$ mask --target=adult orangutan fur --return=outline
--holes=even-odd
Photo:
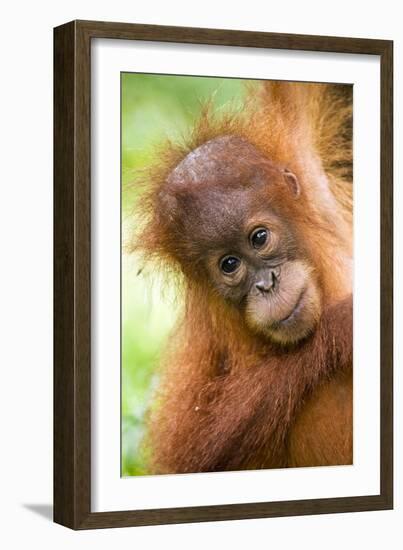
[[[168,143],[159,153],[148,179],[149,192],[140,205],[146,220],[134,246],[148,259],[176,274],[182,279],[184,311],[163,358],[158,392],[149,419],[146,443],[150,451],[150,473],[179,473],[352,463],[352,193],[351,170],[352,96],[349,86],[268,82],[251,91],[242,112],[219,117],[205,110],[186,147]]]

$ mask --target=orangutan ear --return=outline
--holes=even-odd
[[[300,186],[298,179],[295,174],[286,168],[285,168],[283,172],[283,175],[286,182],[292,192],[294,197],[297,198],[300,196],[301,189]]]

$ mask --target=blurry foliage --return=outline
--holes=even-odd
[[[133,217],[133,204],[142,198],[136,189],[135,180],[136,171],[154,162],[154,146],[167,137],[174,140],[186,135],[200,111],[203,102],[211,100],[215,108],[219,109],[228,104],[240,107],[244,90],[242,80],[232,79],[123,73],[121,81],[122,91],[122,222],[123,244],[127,241],[135,224]],[[172,289],[166,288],[150,268],[138,274],[140,265],[136,256],[123,253],[122,264],[122,476],[141,475],[147,471],[145,454],[140,451],[140,443],[144,434],[145,424],[144,417],[157,382],[156,368],[159,362],[160,352],[174,324],[178,309],[178,300]]]

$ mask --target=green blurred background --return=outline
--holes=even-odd
[[[203,102],[212,101],[214,108],[220,110],[230,103],[234,107],[241,107],[244,93],[244,81],[236,79],[121,73],[122,122],[122,243],[122,370],[122,476],[142,475],[147,472],[146,457],[140,452],[140,444],[145,430],[144,415],[149,405],[153,390],[158,382],[155,372],[161,350],[175,321],[179,304],[173,292],[148,268],[138,275],[140,264],[134,255],[125,253],[125,245],[136,225],[132,207],[142,198],[135,184],[136,171],[155,161],[155,146],[167,137],[176,140],[185,136],[198,116]]]

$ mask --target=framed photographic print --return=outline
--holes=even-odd
[[[79,21],[56,27],[54,37],[54,232],[54,521],[74,529],[81,529],[390,509],[393,505],[392,300],[392,47],[391,41]]]

